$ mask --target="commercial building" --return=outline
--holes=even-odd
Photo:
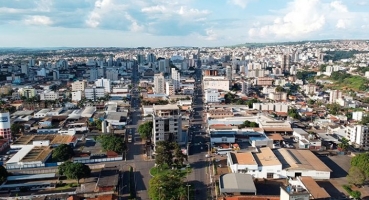
[[[0,136],[4,139],[9,139],[9,141],[12,137],[11,136],[11,130],[10,117],[9,112],[1,112],[0,115]]]
[[[87,81],[84,80],[80,81],[79,80],[72,83],[72,90],[73,92],[78,91],[84,91],[87,86]]]
[[[229,91],[230,83],[230,81],[226,79],[224,78],[226,77],[214,76],[203,77],[203,88],[204,90],[209,89],[216,89],[225,91]]]
[[[257,191],[256,187],[255,186],[254,181],[252,176],[248,174],[237,174],[231,173],[229,174],[225,174],[220,176],[219,187],[221,195],[222,194],[243,195],[248,194],[252,195],[256,195]]]
[[[85,98],[89,100],[95,101],[99,99],[100,98],[106,97],[105,96],[105,88],[101,87],[94,87],[90,88],[86,88],[85,91]]]
[[[41,93],[40,94],[40,100],[53,101],[59,99],[59,93],[54,91],[46,90],[48,91],[45,91]]]
[[[106,79],[102,78],[101,79],[97,79],[95,82],[95,86],[98,87],[103,87],[106,93],[110,93],[111,91],[111,83],[110,79]]]
[[[216,103],[220,102],[220,94],[218,90],[219,89],[206,89],[204,93],[205,97],[203,98],[205,98],[205,102],[203,103]]]
[[[157,94],[163,94],[167,93],[165,91],[165,79],[163,73],[159,73],[161,74],[155,74],[154,77],[154,93]]]
[[[256,178],[281,178],[305,176],[310,176],[314,179],[326,180],[330,179],[330,174],[331,170],[317,157],[312,152],[308,150],[289,149],[283,148],[272,151],[269,147],[263,147],[256,153],[247,152],[239,153],[235,153],[231,152],[227,153],[227,163],[233,173],[246,173],[251,175]]]
[[[176,105],[167,104],[169,105],[153,105],[153,129],[152,140],[154,144],[154,146],[157,142],[162,141],[170,141],[177,142],[179,143],[183,141],[182,124],[182,116],[180,112],[179,107]]]

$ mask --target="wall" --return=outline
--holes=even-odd
[[[326,180],[330,179],[330,172],[319,171],[313,170],[298,170],[288,169],[290,170],[285,170],[286,176],[295,177],[295,173],[301,173],[302,176],[310,176],[314,179],[322,180]]]

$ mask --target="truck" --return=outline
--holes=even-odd
[[[132,135],[129,134],[128,137],[128,142],[132,142]]]

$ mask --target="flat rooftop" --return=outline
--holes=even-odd
[[[253,156],[251,152],[237,153],[232,153],[231,151],[231,157],[234,164],[245,165],[257,165],[257,163]]]
[[[103,187],[116,186],[118,185],[119,173],[119,169],[115,167],[111,167],[109,168],[105,168],[100,172],[100,176],[98,180],[97,185],[99,187]]]
[[[20,160],[20,162],[28,162],[43,161],[49,156],[52,151],[49,147],[34,147],[29,153]]]
[[[310,170],[323,171],[327,172],[331,172],[331,169],[327,166],[315,155],[309,150],[291,149],[281,148],[283,149],[278,149],[274,151],[276,156],[278,157],[281,162],[284,169],[293,169]]]
[[[269,147],[262,147],[264,148],[259,148],[259,152],[254,154],[255,160],[257,161],[258,165],[263,166],[267,166],[280,165],[282,164],[273,152]]]
[[[165,105],[153,105],[153,109],[156,110],[177,110],[179,109],[178,105],[174,104],[169,104]]]
[[[13,144],[14,145],[32,145],[33,143],[33,141],[46,141],[44,140],[50,141],[50,144],[66,144],[70,143],[73,139],[73,136],[64,135],[56,134],[47,134],[43,135],[23,135],[18,138]]]

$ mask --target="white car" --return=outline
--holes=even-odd
[[[211,156],[208,154],[206,154],[205,157],[208,158]]]

